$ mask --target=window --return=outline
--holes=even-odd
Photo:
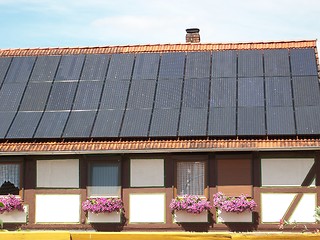
[[[87,189],[88,191],[88,195],[92,197],[95,196],[120,196],[121,187],[120,184],[120,163],[115,161],[105,162],[101,162],[98,161],[94,162],[90,162],[89,167],[89,185]]]
[[[180,161],[178,162],[177,163],[177,195],[183,195],[187,194],[194,195],[205,195],[205,190],[206,186],[205,181],[205,162],[203,161],[195,161],[197,162],[191,161]]]
[[[0,195],[5,195],[10,194],[19,195],[19,191],[21,187],[21,175],[20,177],[21,171],[21,164],[19,163],[1,163],[0,166]]]

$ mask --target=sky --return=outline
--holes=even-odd
[[[167,0],[0,0],[0,49],[17,48],[73,47],[148,44],[185,43],[185,28],[200,28],[201,43],[219,43],[301,40],[311,40],[320,38],[320,0],[314,0]]]

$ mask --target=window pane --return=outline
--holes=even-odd
[[[95,162],[97,163],[91,163],[90,166],[90,181],[88,189],[88,195],[91,196],[120,196],[120,188],[121,190],[120,184],[119,173],[120,167],[119,163],[114,162],[106,163],[99,163]]]
[[[20,181],[20,164],[0,164],[0,195],[6,195],[10,193],[10,194],[19,195]]]
[[[180,195],[190,194],[191,195],[204,195],[205,181],[205,163],[203,162],[178,162],[177,165],[177,194]]]

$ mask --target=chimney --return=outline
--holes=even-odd
[[[200,33],[199,35],[200,29],[196,28],[188,28],[190,29],[186,29],[187,34],[186,35],[186,42],[189,43],[199,43],[200,41]]]

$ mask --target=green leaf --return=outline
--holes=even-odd
[[[1,201],[0,203],[0,207],[4,207],[5,206]]]

